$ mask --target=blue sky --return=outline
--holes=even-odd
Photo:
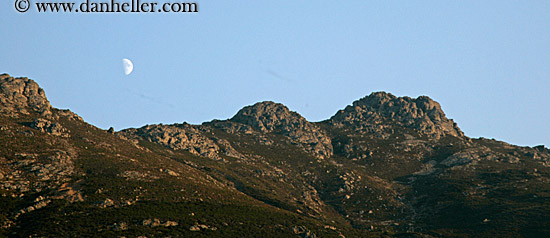
[[[0,2],[0,71],[16,76],[27,76],[38,82],[44,89],[53,106],[72,109],[90,123],[102,128],[114,127],[118,130],[148,124],[184,122],[195,123],[232,117],[243,106],[266,100],[280,101],[312,122],[327,119],[345,106],[374,91],[387,91],[399,96],[428,95],[441,104],[448,117],[453,118],[468,136],[493,138],[520,145],[550,144],[550,1],[262,1],[199,1],[199,14],[168,13],[140,14],[120,13],[114,14],[38,13],[33,9],[23,14],[15,11],[14,0]],[[128,76],[123,75],[122,58],[132,59],[135,71]]]

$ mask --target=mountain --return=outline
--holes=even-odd
[[[266,101],[245,107],[228,120],[215,120],[198,125],[184,123],[168,125],[158,124],[117,131],[100,129],[87,123],[73,112],[52,107],[41,88],[32,79],[12,77],[3,73],[0,81],[0,235],[11,237],[545,237],[550,235],[550,150],[544,146],[521,147],[490,139],[466,137],[453,120],[447,118],[440,105],[428,97],[399,97],[379,91],[356,101],[325,121],[311,122],[282,104]]]

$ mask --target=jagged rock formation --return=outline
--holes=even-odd
[[[446,117],[439,104],[428,97],[422,96],[415,99],[407,97],[397,97],[389,93],[381,92],[377,92],[356,101],[351,105],[340,111],[329,120],[335,127],[342,127],[349,126],[358,131],[382,134],[394,134],[396,127],[410,128],[421,134],[437,139],[443,136],[448,135],[459,137],[464,136],[463,132],[459,129],[456,123]]]
[[[174,125],[151,125],[136,129],[128,129],[121,132],[123,136],[134,139],[140,137],[152,142],[167,146],[170,148],[177,150],[184,150],[196,155],[202,156],[214,159],[222,159],[218,154],[220,150],[219,146],[210,139],[206,137],[196,128],[188,124],[176,124]]]
[[[226,121],[215,121],[210,124],[229,133],[234,133],[255,134],[260,137],[260,141],[268,145],[274,142],[263,135],[271,133],[287,137],[292,143],[296,144],[305,151],[320,159],[328,158],[332,155],[333,151],[330,138],[316,125],[307,121],[299,114],[291,111],[284,105],[272,102],[263,102],[243,108],[232,118]],[[121,132],[123,136],[134,139],[138,136],[145,138],[149,141],[165,145],[173,149],[178,149],[188,151],[194,154],[220,160],[219,154],[222,153],[232,157],[242,158],[242,155],[233,149],[231,145],[225,140],[209,139],[204,133],[205,127],[196,126],[184,124],[146,126],[138,129],[128,129]]]
[[[45,95],[44,90],[40,88],[36,82],[27,78],[14,78],[7,74],[2,74],[0,77],[0,108],[1,112],[10,115],[18,115],[14,112],[19,112],[27,115],[29,110],[38,112],[43,115],[47,115],[51,114],[51,106]]]
[[[232,118],[228,121],[244,124],[250,126],[254,129],[262,133],[274,133],[286,136],[292,141],[299,144],[307,151],[319,158],[327,158],[332,156],[333,151],[330,138],[317,126],[309,122],[299,114],[290,110],[282,104],[267,101],[248,106],[242,109]]]

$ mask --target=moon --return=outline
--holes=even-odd
[[[123,65],[124,74],[127,75],[131,74],[133,70],[134,67],[132,62],[128,59],[124,58],[122,61]]]

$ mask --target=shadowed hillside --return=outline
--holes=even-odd
[[[2,74],[0,78],[0,234],[11,237],[122,237],[438,237],[544,237],[550,234],[550,150],[543,146],[521,147],[494,140],[467,138],[454,121],[446,117],[439,104],[426,96],[416,98],[400,97],[378,91],[356,101],[325,121],[313,123],[279,103],[261,102],[243,108],[229,120],[216,120],[198,125],[187,124],[151,125],[119,131],[98,129],[70,111],[52,108],[43,91],[33,80]]]

